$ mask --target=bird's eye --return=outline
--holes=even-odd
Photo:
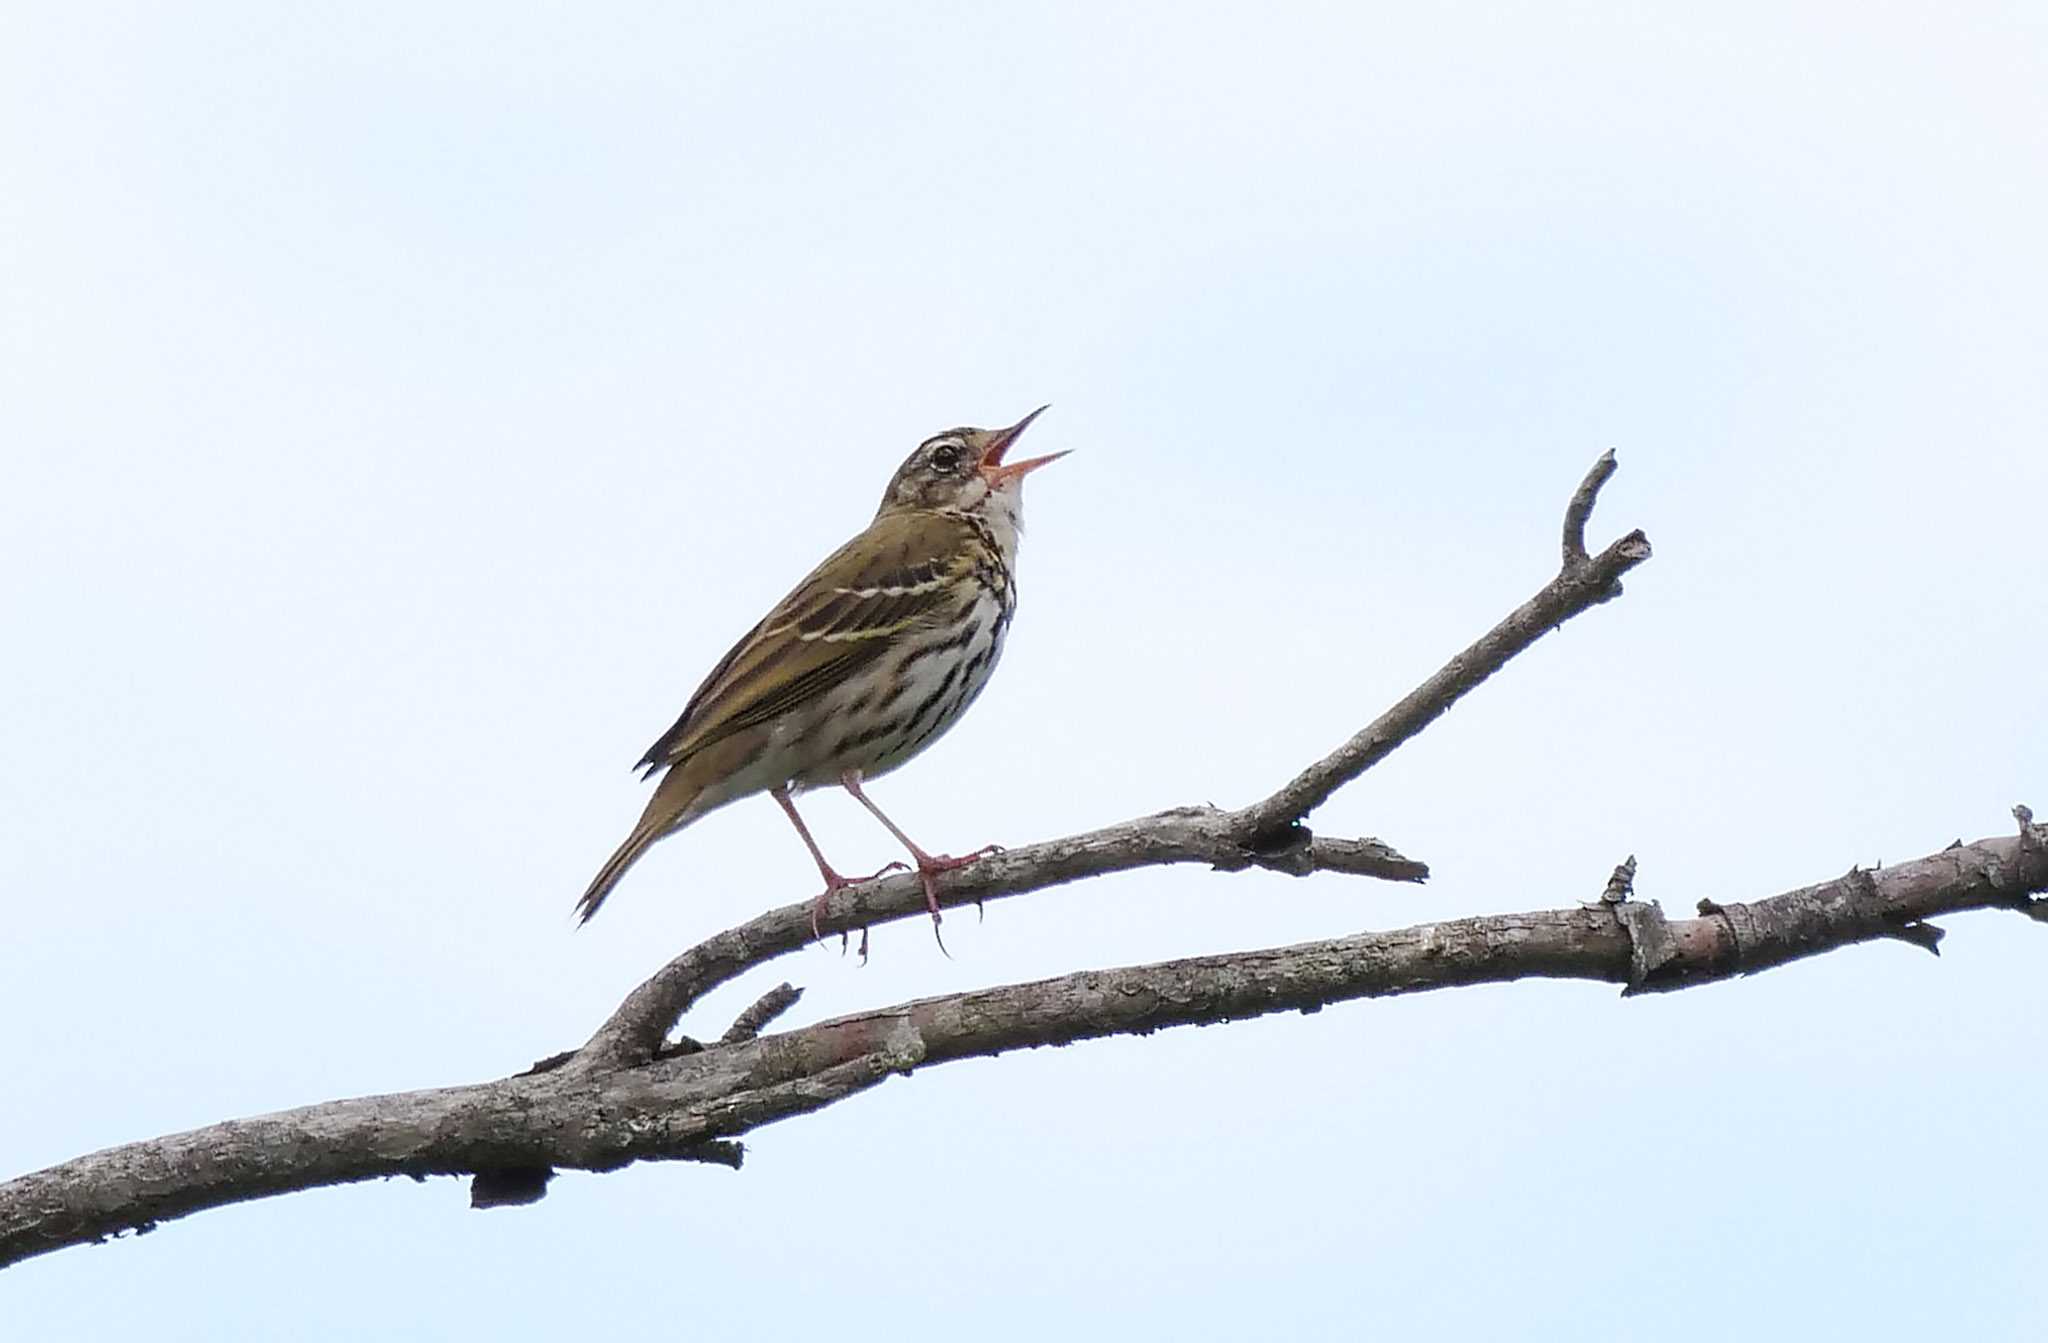
[[[950,472],[958,467],[961,455],[959,447],[949,444],[943,444],[933,450],[930,460],[933,468],[941,472]]]

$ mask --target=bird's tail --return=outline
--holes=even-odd
[[[703,788],[686,779],[682,770],[671,770],[663,779],[638,823],[605,863],[577,903],[575,910],[579,926],[589,921],[624,875],[652,844],[686,825],[699,814],[693,806],[701,797]]]

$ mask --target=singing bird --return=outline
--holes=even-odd
[[[640,759],[646,778],[664,772],[640,820],[592,881],[575,908],[583,923],[592,918],[623,875],[651,845],[726,803],[766,791],[782,806],[813,858],[826,885],[814,904],[813,927],[834,892],[853,883],[830,866],[793,805],[794,792],[836,782],[877,818],[913,856],[935,924],[940,919],[935,878],[989,850],[956,858],[926,852],[869,800],[861,784],[908,761],[955,724],[990,680],[1015,609],[1022,482],[1065,452],[1011,462],[1005,456],[1045,406],[1005,429],[949,429],[923,441],[894,474],[872,523],[819,564],[716,664],[673,725]]]

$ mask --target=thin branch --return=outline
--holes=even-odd
[[[1611,450],[1602,454],[1575,491],[1568,503],[1563,526],[1561,550],[1561,572],[1570,573],[1583,569],[1590,562],[1584,535],[1600,490],[1617,469],[1615,454]]]
[[[737,1158],[730,1137],[859,1094],[896,1073],[1021,1048],[1323,1007],[1343,1001],[1537,977],[1622,983],[1630,992],[1678,990],[1771,968],[1969,909],[2010,909],[2048,889],[2048,842],[2026,830],[1744,904],[1708,903],[1701,918],[1668,921],[1639,901],[1454,920],[1276,948],[1098,971],[912,1002],[595,1076],[566,1067],[470,1086],[332,1102],[105,1150],[0,1185],[0,1265],[236,1201],[378,1176],[470,1173],[515,1168],[611,1170],[638,1160]],[[1645,955],[1627,910],[1652,912],[1662,935]]]
[[[1271,796],[1234,814],[1247,835],[1281,830],[1309,814],[1340,788],[1373,767],[1447,711],[1456,702],[1553,628],[1620,593],[1620,576],[1651,558],[1651,544],[1640,530],[1629,532],[1591,560],[1584,557],[1583,530],[1600,488],[1615,469],[1612,453],[1605,453],[1574,494],[1567,513],[1565,536],[1566,563],[1546,586],[1377,719],[1328,756],[1307,768]]]
[[[803,991],[785,982],[765,994],[741,1014],[721,1038],[720,1043],[727,1045],[741,1043],[756,1038],[763,1029],[794,1006],[802,996]]]

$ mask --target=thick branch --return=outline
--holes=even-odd
[[[1340,1001],[1534,977],[1587,979],[1654,989],[1679,989],[1744,974],[1914,927],[1936,916],[1980,908],[2032,909],[2048,886],[2048,835],[2026,823],[2020,832],[1738,906],[1716,905],[1700,918],[1665,922],[1654,964],[1644,967],[1626,910],[1649,909],[1634,902],[1464,919],[1270,949],[1101,971],[914,1002],[605,1073],[562,1067],[479,1085],[332,1102],[109,1149],[0,1185],[0,1265],[226,1203],[372,1177],[561,1168],[606,1171],[637,1160],[734,1160],[731,1136],[859,1094],[893,1073],[1019,1048],[1320,1007]]]

